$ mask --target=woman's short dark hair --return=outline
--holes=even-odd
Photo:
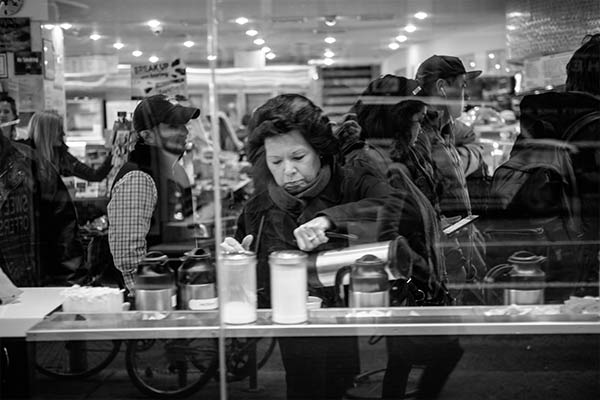
[[[5,93],[1,93],[3,94],[0,94],[0,102],[7,102],[9,105],[13,114],[17,120],[18,116],[17,109],[15,99]]]
[[[582,91],[597,95],[600,95],[600,33],[590,35],[586,35],[582,41],[582,45],[576,50],[566,66],[567,77],[566,86],[566,91]]]
[[[339,155],[339,143],[333,134],[330,121],[320,108],[307,98],[298,94],[283,94],[271,99],[254,111],[248,124],[248,130],[249,134],[246,149],[249,161],[253,164],[253,170],[255,181],[267,182],[264,178],[268,178],[270,174],[266,165],[264,146],[265,139],[271,137],[288,133],[293,130],[297,130],[314,149],[325,164],[334,162],[335,157]]]
[[[352,109],[356,113],[358,122],[362,130],[361,139],[376,138],[388,138],[394,140],[394,147],[405,148],[409,145],[411,137],[412,116],[424,109],[425,103],[416,99],[405,99],[413,96],[412,92],[419,86],[416,81],[388,74],[371,82]],[[398,97],[398,103],[393,99],[389,102],[373,102],[363,99],[368,96]]]

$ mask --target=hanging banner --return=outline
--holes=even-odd
[[[0,52],[8,52],[31,51],[31,43],[30,18],[0,18]]]
[[[181,95],[187,96],[187,89],[186,70],[185,66],[179,58],[171,62],[161,62],[145,64],[131,65],[131,71],[132,99],[140,99],[151,95],[160,94],[164,94],[168,96]]]

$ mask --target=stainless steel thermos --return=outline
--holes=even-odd
[[[177,271],[177,282],[179,290],[179,308],[189,310],[210,310],[218,308],[218,302],[216,286],[216,273],[215,266],[208,251],[200,248],[195,248],[184,254],[182,259],[182,263]]]
[[[526,251],[520,251],[515,253],[508,258],[508,264],[512,267],[509,272],[510,282],[515,284],[514,288],[508,288],[504,290],[504,304],[510,304],[526,305],[533,304],[544,304],[544,294],[545,272],[541,269],[541,265],[546,259],[546,257],[535,255]]]
[[[385,269],[385,262],[373,255],[367,254],[355,261],[354,265],[343,267],[337,271],[335,287],[337,295],[343,304],[344,296],[344,278],[349,275],[348,300],[348,307],[385,307],[389,306],[389,289],[390,287],[388,275]]]
[[[137,310],[171,310],[175,308],[177,303],[177,293],[174,273],[169,266],[167,256],[159,252],[150,252],[143,258],[138,266],[137,272],[135,278],[135,305]]]

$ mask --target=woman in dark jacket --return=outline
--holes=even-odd
[[[89,181],[96,182],[102,181],[108,174],[112,167],[112,155],[109,155],[97,169],[88,166],[81,162],[69,152],[68,148],[64,141],[64,131],[62,118],[57,113],[46,111],[33,114],[29,124],[29,142],[39,155],[52,163],[62,176],[68,177],[73,176]]]
[[[255,111],[249,125],[248,156],[253,165],[256,195],[248,201],[239,220],[235,238],[226,238],[221,246],[224,251],[241,251],[251,249],[257,253],[259,307],[270,307],[270,286],[268,256],[273,250],[298,249],[309,252],[347,246],[346,241],[330,240],[325,233],[330,230],[345,234],[357,226],[364,241],[377,241],[378,217],[384,204],[389,201],[391,190],[385,181],[368,171],[360,169],[351,170],[340,168],[336,161],[339,154],[338,144],[332,133],[329,120],[311,101],[300,95],[290,94],[273,98]],[[287,394],[289,399],[308,399],[341,398],[346,388],[351,385],[353,377],[359,370],[356,338],[280,338],[279,342],[284,366],[286,370]],[[323,298],[325,307],[336,304],[333,288],[317,287],[309,273],[309,293]],[[364,236],[371,230],[371,237]]]

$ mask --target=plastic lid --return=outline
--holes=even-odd
[[[222,253],[221,255],[222,261],[229,263],[237,264],[241,264],[246,263],[249,261],[256,261],[256,254],[252,252],[248,251],[247,252],[229,253]]]
[[[269,262],[274,262],[280,264],[287,264],[291,265],[299,263],[304,263],[307,258],[307,254],[301,251],[295,250],[284,250],[272,252],[269,256]]]

